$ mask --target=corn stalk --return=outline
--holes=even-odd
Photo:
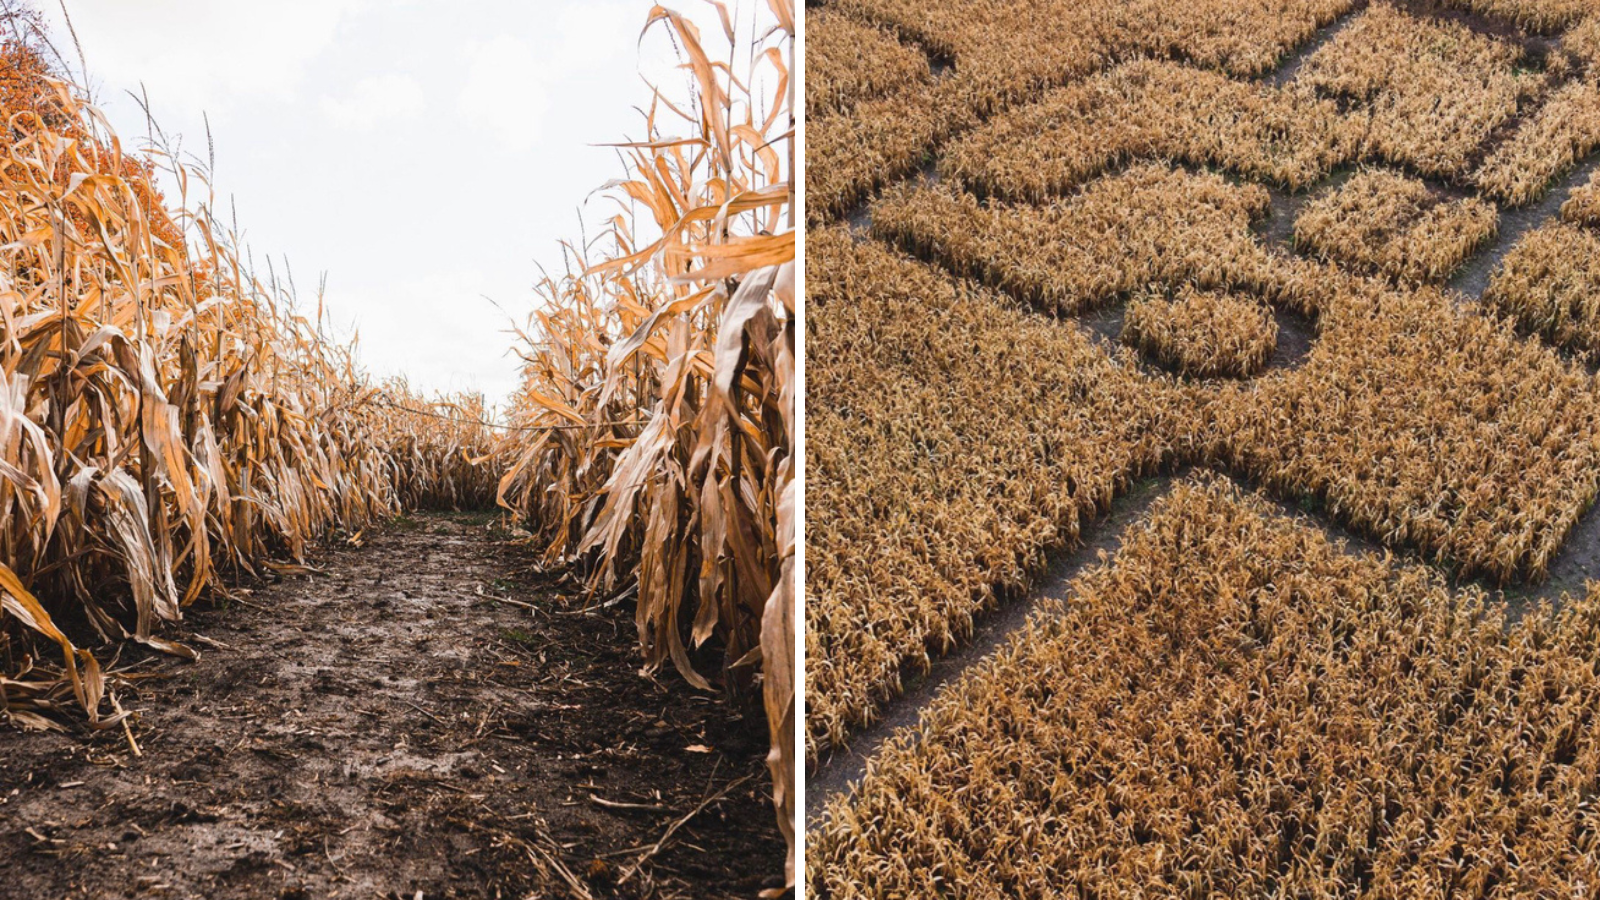
[[[669,8],[652,7],[645,28],[665,27],[681,49],[694,86],[691,102],[679,105],[657,88],[646,116],[646,139],[620,145],[628,171],[608,187],[622,209],[592,243],[568,245],[569,271],[540,285],[541,306],[523,333],[524,382],[511,407],[512,425],[525,435],[499,485],[499,501],[524,518],[550,564],[581,564],[596,597],[637,587],[636,623],[647,672],[670,662],[686,681],[702,690],[713,686],[692,654],[710,643],[721,648],[720,680],[736,696],[761,689],[774,748],[769,759],[780,826],[789,842],[788,879],[793,882],[795,329],[791,62],[795,19],[791,0],[768,0],[778,25],[749,45],[749,67],[742,79],[733,71],[740,44],[729,8],[715,3],[729,48],[725,58],[708,51],[695,24]]]

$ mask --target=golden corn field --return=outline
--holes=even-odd
[[[1276,349],[1278,327],[1268,304],[1245,296],[1201,290],[1187,284],[1171,299],[1158,293],[1137,295],[1129,299],[1121,339],[1181,374],[1200,378],[1253,375],[1263,367]]]
[[[584,860],[551,835],[565,813],[523,808],[521,832],[464,823],[480,848],[517,861],[521,877],[571,896],[680,896],[648,865],[712,814],[730,823],[722,801],[758,793],[772,802],[759,818],[789,858],[722,860],[725,869],[753,873],[755,887],[721,884],[729,894],[792,893],[795,866],[797,446],[794,41],[798,29],[792,0],[767,0],[759,9],[771,29],[736,33],[732,20],[756,11],[716,6],[723,29],[707,34],[675,11],[643,5],[632,24],[668,34],[690,85],[686,97],[651,88],[642,139],[620,145],[620,176],[604,188],[621,212],[563,249],[569,268],[536,285],[532,314],[515,335],[522,383],[503,410],[470,393],[428,396],[401,378],[375,380],[362,369],[356,347],[327,338],[320,291],[314,315],[278,271],[257,269],[235,225],[218,220],[207,168],[124,143],[48,49],[39,15],[8,4],[0,54],[0,98],[9,128],[0,181],[0,720],[30,731],[102,734],[142,758],[174,710],[150,707],[145,686],[168,657],[224,667],[231,644],[183,624],[193,607],[207,624],[289,614],[260,604],[265,581],[346,577],[324,568],[327,555],[393,552],[437,534],[459,535],[476,510],[477,533],[511,534],[505,549],[576,597],[569,614],[501,596],[519,574],[492,577],[492,608],[544,620],[579,644],[593,637],[555,621],[563,614],[591,620],[627,600],[637,632],[602,644],[586,673],[666,695],[673,710],[719,701],[693,721],[709,735],[736,730],[717,710],[752,709],[748,734],[767,744],[765,782],[705,765],[715,782],[678,809],[676,794],[638,802],[606,800],[594,769],[576,771],[603,813],[643,818],[637,846]],[[26,837],[36,854],[71,857],[54,821],[32,821]],[[470,747],[492,730],[521,734],[513,717],[464,710]],[[534,646],[538,633],[502,627],[498,646],[517,652]],[[872,75],[821,89],[840,98],[878,89]],[[644,719],[652,735],[680,726],[660,703]],[[431,611],[425,624],[445,632],[467,613]],[[450,512],[418,537],[405,536],[430,509]],[[456,717],[429,712],[422,692],[409,705],[442,726]],[[370,592],[406,571],[379,569]],[[182,185],[181,198],[163,197],[161,183]],[[125,645],[155,652],[125,661]],[[318,848],[336,871],[340,853]]]
[[[1099,2],[828,0],[809,17],[807,154],[806,890],[810,897],[1567,897],[1587,895],[1599,877],[1596,606],[1600,588],[1600,408],[1596,204],[1600,141],[1589,113],[1600,78],[1600,9],[1568,0]]]
[[[1474,198],[1451,200],[1433,195],[1424,181],[1377,169],[1362,171],[1339,187],[1308,203],[1294,222],[1296,240],[1323,257],[1409,281],[1430,282],[1442,281],[1494,236],[1499,215],[1493,204]]]

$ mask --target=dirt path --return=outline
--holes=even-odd
[[[198,664],[125,652],[116,668],[139,680],[118,699],[142,713],[132,732],[143,755],[135,756],[123,732],[0,735],[0,898],[127,897],[673,897],[751,896],[780,881],[784,844],[772,820],[759,729],[718,698],[694,693],[672,672],[651,680],[639,677],[629,603],[596,613],[581,613],[571,590],[531,575],[525,554],[492,534],[486,517],[438,514],[398,520],[357,548],[330,549],[313,563],[324,575],[260,588],[229,609],[193,609],[186,622],[189,642],[204,652]],[[676,821],[690,818],[637,873],[628,870]]]

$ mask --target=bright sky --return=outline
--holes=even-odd
[[[651,0],[274,0],[265,3],[198,0],[66,0],[99,104],[127,145],[144,143],[145,116],[128,93],[144,85],[161,128],[182,135],[184,151],[205,158],[205,112],[215,141],[219,210],[232,194],[243,233],[259,265],[266,254],[289,260],[303,304],[313,304],[318,275],[328,272],[327,308],[341,333],[360,332],[360,357],[373,375],[404,374],[423,390],[480,390],[499,403],[514,389],[518,375],[507,313],[521,323],[533,306],[538,259],[555,274],[562,269],[558,241],[579,236],[578,209],[595,188],[622,174],[615,150],[589,145],[639,138],[650,91],[640,79],[677,87],[683,83],[671,42],[660,24],[638,43]],[[680,0],[709,47],[723,46],[714,11],[699,0]],[[56,45],[77,70],[78,60],[55,0],[40,0]],[[616,207],[596,195],[583,214],[590,234]],[[740,38],[747,40],[755,2],[740,0]]]

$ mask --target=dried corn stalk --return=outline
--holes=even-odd
[[[213,219],[203,173],[177,165],[165,154],[129,155],[98,112],[82,103],[74,87],[56,79],[23,26],[0,45],[0,97],[9,121],[0,168],[0,605],[0,644],[5,647],[0,699],[13,722],[50,728],[63,708],[75,705],[102,728],[122,717],[101,705],[109,686],[91,655],[73,642],[133,639],[169,653],[193,655],[159,633],[187,604],[272,557],[300,558],[311,543],[335,528],[355,529],[375,515],[443,493],[466,498],[454,483],[465,467],[429,458],[447,431],[452,453],[483,441],[436,409],[431,426],[401,425],[375,403],[376,392],[356,367],[352,349],[325,341],[321,327],[296,312],[293,296],[271,275],[266,286],[255,279],[232,234]],[[170,206],[152,182],[155,162],[168,164],[183,196]],[[420,409],[424,402],[397,388],[389,393]],[[69,637],[56,620],[80,622]],[[61,655],[57,668],[40,653]]]
[[[716,56],[691,22],[660,6],[651,10],[647,28],[661,22],[682,49],[695,86],[691,104],[674,104],[658,91],[646,117],[646,140],[625,145],[629,170],[611,189],[629,211],[610,220],[603,239],[571,248],[576,270],[540,285],[544,304],[525,332],[523,386],[512,402],[511,421],[517,432],[499,488],[500,501],[528,521],[550,563],[578,562],[587,567],[592,591],[606,595],[637,585],[636,624],[648,671],[670,662],[696,688],[712,686],[691,655],[715,636],[722,650],[721,677],[728,689],[742,693],[760,679],[773,745],[774,804],[790,847],[789,870],[792,881],[794,804],[793,505],[795,406],[795,311],[792,159],[779,154],[793,137],[790,71],[794,25],[792,0],[768,0],[776,26],[751,49],[752,71],[735,78],[731,62],[740,55],[728,8],[719,3],[728,53]],[[763,83],[774,90],[769,97],[752,93]],[[661,235],[652,241],[636,240],[638,231]]]
[[[1576,224],[1592,226],[1600,226],[1600,170],[1597,170],[1586,183],[1572,190],[1561,208],[1561,217],[1566,221]]]
[[[1506,255],[1491,276],[1482,298],[1491,309],[1514,318],[1521,329],[1591,359],[1600,358],[1600,233],[1561,222],[1553,222],[1526,233]]]
[[[1065,545],[1135,477],[1174,456],[1172,438],[1183,408],[1169,379],[1146,379],[1130,364],[1116,362],[1078,330],[1026,311],[1015,301],[835,228],[814,228],[808,236],[807,351],[816,364],[807,379],[806,749],[809,760],[842,743],[900,690],[902,671],[917,671],[970,634],[975,617],[1027,583],[1048,550]]]
[[[1192,281],[1202,287],[1257,285],[1272,266],[1266,251],[1251,238],[1250,223],[1266,211],[1270,195],[1258,185],[1236,186],[1213,174],[1191,174],[1162,163],[1143,163],[1095,182],[1079,193],[1041,206],[981,202],[977,197],[945,184],[906,183],[889,190],[873,206],[873,233],[920,256],[936,260],[958,274],[971,276],[1052,311],[1074,313],[1155,282]]]
[[[1460,23],[1410,15],[1386,3],[1375,4],[1308,59],[1295,78],[1296,87],[1344,101],[1365,129],[1364,153],[1441,177],[1466,177],[1474,154],[1496,128],[1517,114],[1519,105],[1547,87],[1544,73],[1525,70],[1521,45],[1473,32]]]
[[[1387,171],[1368,168],[1307,204],[1296,217],[1294,229],[1296,243],[1326,258],[1409,282],[1443,281],[1496,233],[1499,214],[1493,204],[1476,198],[1449,200],[1435,194],[1422,180]]]
[[[1161,157],[1225,169],[1299,190],[1313,183],[1357,151],[1360,134],[1330,100],[1318,100],[1307,92],[1253,85],[1175,63],[1140,60],[1048,94],[1038,102],[1013,109],[949,144],[940,169],[977,193],[1038,202],[1066,192],[1119,163]]]
[[[1121,338],[1184,375],[1203,378],[1224,376],[1243,377],[1257,373],[1276,349],[1277,325],[1270,307],[1258,299],[1247,296],[1199,290],[1184,285],[1172,299],[1158,293],[1143,295],[1128,302]]]
[[[1515,206],[1531,203],[1544,195],[1555,180],[1600,146],[1600,86],[1591,75],[1575,79],[1551,92],[1545,102],[1487,157],[1472,177],[1475,184],[1494,199]]]
[[[1178,484],[1124,539],[1114,559],[1082,576],[1010,641],[940,694],[914,731],[882,747],[858,789],[831,804],[824,822],[807,836],[807,896],[836,898],[1053,896],[1160,897],[1573,897],[1600,880],[1595,797],[1600,772],[1600,583],[1558,615],[1540,611],[1509,627],[1498,604],[1475,588],[1452,595],[1437,573],[1345,551],[1320,531],[1223,482],[1202,479]]]

